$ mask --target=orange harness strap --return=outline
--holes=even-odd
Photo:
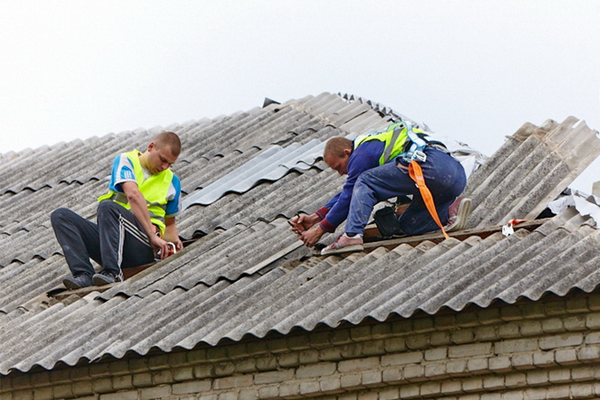
[[[434,220],[440,228],[445,238],[448,239],[449,237],[445,230],[443,225],[442,225],[436,210],[434,202],[433,197],[430,191],[426,186],[422,170],[420,166],[417,161],[414,160],[410,162],[408,168],[409,172],[409,176],[414,180],[419,190],[425,204],[429,212]]]

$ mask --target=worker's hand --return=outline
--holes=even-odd
[[[163,260],[168,253],[168,247],[170,246],[167,241],[163,240],[163,239],[156,235],[151,235],[149,238],[150,243],[154,249],[156,255],[160,250],[161,258]]]
[[[301,239],[307,247],[313,247],[320,239],[325,232],[319,225],[316,225],[311,228],[301,233],[300,237]]]
[[[175,244],[176,250],[179,251],[183,249],[183,244],[180,238],[179,237],[175,238],[177,239],[170,241]]]
[[[294,217],[287,221],[292,226],[291,231],[293,232],[301,238],[302,233],[306,231],[320,221],[322,219],[315,213],[309,215],[307,214],[298,214]]]
[[[165,225],[164,235],[161,237],[165,240],[174,244],[176,249],[174,250],[179,251],[183,249],[183,244],[179,236],[178,230],[175,221],[175,217],[165,217]]]

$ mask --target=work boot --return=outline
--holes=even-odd
[[[336,240],[321,251],[321,255],[326,255],[342,253],[347,252],[360,251],[364,250],[363,241],[362,237],[350,238],[345,232],[343,235],[339,236]]]
[[[115,274],[110,272],[104,271],[99,272],[101,273],[94,274],[92,280],[95,286],[102,286],[117,282],[122,282],[123,278],[122,274]]]
[[[471,211],[471,199],[464,197],[459,197],[450,205],[448,213],[449,215],[448,222],[445,227],[446,232],[458,231],[464,229]]]
[[[92,286],[92,279],[89,275],[83,274],[79,274],[79,275],[68,277],[62,280],[65,287],[69,290],[74,290],[86,287]]]

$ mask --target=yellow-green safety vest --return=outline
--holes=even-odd
[[[377,132],[360,135],[354,140],[354,150],[362,143],[367,141],[376,140],[384,142],[384,150],[379,160],[379,164],[382,165],[395,158],[405,151],[405,147],[408,137],[407,128],[403,122],[400,122],[389,125],[386,130]],[[426,133],[418,129],[412,128],[413,132],[418,133]]]
[[[138,188],[146,200],[150,218],[152,223],[158,226],[164,236],[166,208],[168,191],[171,185],[173,173],[169,168],[157,174],[152,175],[144,180],[143,170],[139,158],[140,153],[137,149],[125,154],[131,162],[134,168],[134,174]],[[99,197],[97,201],[111,200],[116,202],[127,209],[130,209],[126,195],[122,193],[110,190],[107,194]]]

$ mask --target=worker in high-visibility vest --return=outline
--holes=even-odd
[[[363,233],[375,205],[379,202],[395,197],[412,195],[412,202],[397,220],[401,234],[416,235],[440,229],[448,231],[460,230],[464,227],[470,211],[471,199],[459,197],[466,185],[466,174],[461,164],[449,154],[441,143],[429,140],[425,133],[405,121],[388,126],[386,130],[358,137],[353,141],[340,137],[331,138],[326,144],[323,155],[325,163],[340,174],[348,176],[341,192],[336,195],[323,207],[311,214],[301,214],[291,219],[292,229],[308,247],[314,246],[325,233],[333,233],[338,226],[347,219],[345,232],[322,251],[323,255],[351,251],[363,250]],[[423,200],[422,193],[408,173],[411,162],[417,162],[427,186],[431,193],[438,219],[437,223]]]
[[[94,285],[98,286],[123,281],[122,269],[139,266],[153,262],[159,253],[161,258],[183,247],[174,218],[180,210],[181,187],[179,178],[169,169],[181,153],[181,143],[179,138],[174,132],[163,132],[154,138],[143,153],[136,150],[118,155],[113,162],[109,191],[98,199],[97,224],[66,208],[60,208],[51,213],[51,223],[72,275],[63,280],[64,285],[71,290]],[[96,274],[90,258],[102,266],[102,270]]]

